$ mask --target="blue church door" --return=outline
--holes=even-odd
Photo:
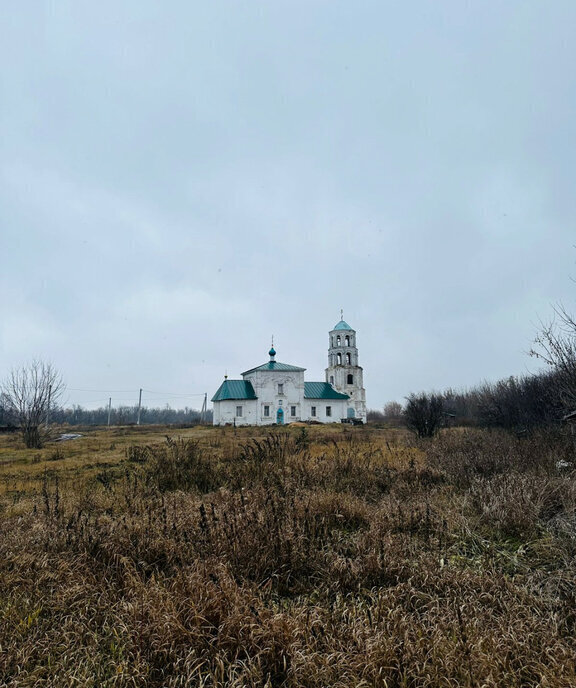
[[[278,425],[282,425],[284,422],[284,412],[282,408],[278,408],[276,416],[276,421]]]
[[[354,418],[355,416],[355,412],[354,408],[348,408],[347,411],[347,417],[350,418]]]

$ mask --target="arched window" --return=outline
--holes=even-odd
[[[337,355],[337,365],[341,365],[342,363],[342,355],[343,354],[339,353]]]
[[[337,346],[340,346],[341,344],[341,339],[340,335],[337,335]]]
[[[348,374],[347,377],[347,384],[353,384],[353,376],[352,374]]]
[[[330,384],[333,385],[334,383],[334,376],[330,376]]]
[[[349,335],[346,335],[345,340],[345,344],[346,346],[350,346],[350,339]]]
[[[349,366],[351,362],[351,356],[349,352],[347,353],[346,354],[346,362]]]

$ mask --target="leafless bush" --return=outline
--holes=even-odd
[[[438,394],[431,394],[421,393],[419,394],[412,394],[407,398],[405,407],[403,413],[404,422],[408,428],[416,433],[420,438],[432,437],[439,431],[443,424],[444,420],[444,405],[442,396]]]

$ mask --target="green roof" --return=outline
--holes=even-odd
[[[211,402],[227,400],[252,400],[257,399],[252,385],[250,381],[240,380],[225,380],[211,399]]]
[[[349,395],[337,392],[329,383],[323,382],[305,382],[305,398],[314,399],[350,399]]]
[[[344,320],[341,320],[335,325],[334,330],[349,330],[353,331],[353,327],[352,329]]]
[[[243,376],[258,371],[268,371],[297,372],[301,372],[305,371],[305,368],[298,367],[287,364],[282,363],[275,361],[270,361],[267,363],[262,365],[246,371],[242,373]]]

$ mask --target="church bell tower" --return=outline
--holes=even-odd
[[[356,332],[344,320],[342,315],[341,319],[329,333],[328,367],[326,369],[326,380],[336,391],[350,395],[347,411],[347,418],[359,418],[362,422],[366,422],[366,409],[365,390],[363,386],[363,371],[358,362],[358,350],[356,344]]]

